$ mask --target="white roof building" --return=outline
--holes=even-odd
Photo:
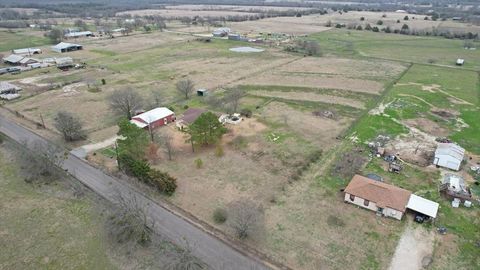
[[[60,42],[60,43],[56,45],[51,47],[52,50],[56,52],[62,53],[72,51],[80,50],[84,47],[81,45],[75,44],[63,42]]]
[[[21,90],[21,88],[8,82],[4,81],[0,81],[0,94],[9,93],[14,93]]]
[[[432,218],[436,218],[439,206],[439,204],[435,202],[421,197],[416,195],[412,194],[409,199],[407,206],[407,208],[417,212],[428,216]]]
[[[42,53],[41,49],[37,48],[24,48],[20,49],[16,49],[12,50],[13,53],[19,55],[29,55],[38,54]]]
[[[70,38],[83,37],[93,36],[93,33],[90,31],[83,31],[79,32],[73,32],[67,33],[64,35],[66,38]]]
[[[164,107],[160,107],[140,114],[133,117],[130,121],[133,125],[134,124],[140,128],[144,128],[159,121],[168,117],[174,115],[174,112],[169,109]]]
[[[463,65],[465,62],[465,60],[460,58],[458,60],[457,58],[456,64],[459,65]]]
[[[20,61],[24,58],[24,56],[13,54],[12,54],[8,56],[3,58],[3,61],[7,63],[13,64],[17,64],[21,62]]]
[[[453,170],[457,171],[459,170],[464,157],[465,151],[464,149],[456,144],[452,143],[439,143],[435,152],[435,155],[433,163],[435,165],[447,168]]]

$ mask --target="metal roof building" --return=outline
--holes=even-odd
[[[8,56],[3,58],[3,60],[5,63],[14,64],[19,64],[20,62],[24,57],[19,55],[13,54],[12,54]]]
[[[90,31],[83,31],[79,32],[74,32],[66,33],[64,36],[67,38],[71,38],[86,37],[93,36],[93,33]]]
[[[81,45],[69,43],[64,42],[60,42],[60,43],[56,45],[51,47],[52,51],[58,52],[61,53],[73,51],[80,50],[84,49],[83,48],[83,46]]]
[[[412,194],[409,199],[407,206],[407,208],[419,213],[426,215],[432,218],[436,218],[439,206],[439,204],[433,201],[428,200],[419,196]]]
[[[0,94],[10,93],[14,93],[21,90],[21,88],[8,82],[4,81],[0,81]]]
[[[439,143],[435,153],[433,164],[439,166],[458,171],[459,170],[464,157],[465,151],[464,149],[456,144],[452,143]]]
[[[41,49],[37,48],[24,48],[20,49],[16,49],[12,50],[13,53],[19,55],[29,55],[38,54],[42,53]]]
[[[144,128],[150,126],[154,128],[158,126],[165,125],[175,120],[175,114],[169,109],[164,107],[160,107],[140,114],[133,117],[130,122],[140,128]]]

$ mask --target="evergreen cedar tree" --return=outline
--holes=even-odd
[[[187,132],[191,137],[186,141],[191,142],[192,146],[201,146],[215,144],[221,139],[222,135],[226,133],[227,129],[219,122],[218,118],[213,112],[207,112],[200,115],[189,127]]]
[[[124,138],[119,140],[118,141],[118,161],[120,169],[127,174],[135,177],[146,184],[155,188],[161,192],[171,196],[175,191],[177,186],[175,178],[164,172],[151,168],[147,161],[144,159],[149,142],[148,134],[144,130],[139,128],[135,125],[130,123],[127,119],[122,119],[119,124],[119,134]]]

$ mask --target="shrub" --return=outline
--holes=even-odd
[[[364,21],[365,19],[366,18],[362,17],[361,16],[360,21]]]
[[[182,107],[185,109],[185,110],[189,108],[189,106],[187,104]]]
[[[215,151],[215,155],[216,157],[220,157],[224,156],[224,151],[223,147],[220,143],[218,144],[217,145]]]
[[[106,85],[106,80],[102,78],[101,81],[102,85]]]
[[[382,20],[378,20],[377,23],[377,25],[383,25],[383,21]]]
[[[195,160],[195,164],[197,169],[201,169],[203,166],[203,162],[201,158],[199,158]]]
[[[223,208],[218,208],[214,210],[213,215],[213,219],[215,223],[219,224],[223,224],[227,219],[227,211]]]
[[[177,187],[176,180],[177,179],[168,174],[169,173],[158,171],[160,170],[151,169],[149,172],[148,184],[156,188],[161,192],[164,193],[169,196],[173,194]]]
[[[244,108],[246,109],[242,109],[240,113],[241,115],[246,117],[249,118],[251,117],[253,113],[252,112],[250,109]]]

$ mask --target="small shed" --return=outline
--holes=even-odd
[[[164,107],[160,107],[140,114],[133,117],[130,122],[140,128],[156,128],[167,124],[175,121],[175,114],[169,109]]]
[[[207,96],[209,91],[206,89],[198,89],[197,92],[197,96]]]
[[[407,209],[409,209],[415,212],[422,214],[431,218],[434,219],[436,218],[439,206],[439,204],[435,202],[421,197],[416,195],[412,194],[409,199],[407,206]]]
[[[458,66],[463,66],[465,62],[465,60],[463,59],[459,59],[461,58],[457,59],[456,64]]]
[[[21,60],[24,58],[23,56],[14,54],[12,54],[8,56],[3,58],[3,61],[8,64],[13,65],[19,65]]]
[[[83,46],[81,45],[69,43],[63,42],[51,47],[52,51],[62,53],[74,51],[81,50],[83,49]]]
[[[453,170],[457,171],[459,170],[464,157],[465,151],[463,148],[454,143],[439,143],[435,152],[435,155],[433,163],[434,165],[447,168]]]

